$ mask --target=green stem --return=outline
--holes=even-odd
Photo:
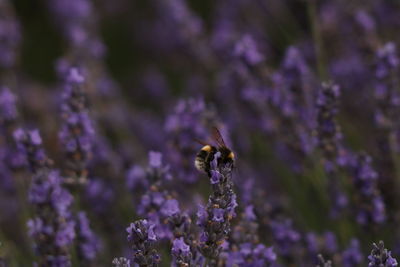
[[[398,144],[395,132],[390,132],[388,138],[389,145],[390,149],[391,156],[394,168],[395,175],[395,179],[396,193],[400,193],[400,168],[399,170],[400,162],[400,158],[396,150],[398,146]]]
[[[315,47],[315,52],[317,64],[317,69],[318,75],[321,80],[326,80],[328,77],[325,67],[325,62],[323,52],[323,47],[322,36],[321,36],[319,28],[317,8],[316,0],[307,0],[307,7],[310,25],[311,27],[312,36]]]

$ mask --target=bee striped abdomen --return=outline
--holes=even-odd
[[[209,145],[205,145],[197,154],[195,160],[195,166],[198,170],[207,172],[209,169],[210,159],[212,155],[216,153],[216,148]]]

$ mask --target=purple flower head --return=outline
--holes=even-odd
[[[259,244],[254,248],[253,253],[259,257],[265,259],[265,262],[270,264],[277,260],[277,256],[275,252],[274,252],[272,247],[266,247],[266,246],[262,244]]]
[[[161,208],[160,212],[165,216],[167,217],[172,216],[180,212],[179,205],[178,201],[175,199],[170,199],[166,201],[165,201]]]
[[[153,168],[160,168],[162,165],[162,154],[159,152],[150,151],[149,154],[149,166]]]
[[[358,10],[355,15],[355,17],[356,21],[360,24],[365,31],[370,32],[375,30],[376,26],[376,22],[375,22],[373,17],[364,10]]]
[[[88,163],[92,156],[92,151],[94,132],[94,128],[93,123],[89,115],[87,99],[86,93],[84,89],[84,77],[78,68],[70,68],[66,76],[63,94],[62,96],[61,115],[63,122],[59,134],[59,138],[64,148],[67,160],[66,166],[67,182],[74,183],[85,183],[88,175],[87,167]]]
[[[175,267],[182,266],[191,266],[196,263],[193,261],[190,246],[186,243],[185,242],[183,237],[178,238],[174,239],[172,247],[172,253],[173,259],[172,266],[177,266]]]
[[[75,222],[71,220],[69,220],[60,227],[56,233],[55,238],[55,244],[59,247],[61,248],[70,246],[73,242],[75,238],[75,231],[74,226],[75,228]]]
[[[338,246],[336,237],[334,233],[327,231],[329,232],[325,232],[323,236],[324,238],[324,244],[326,251],[332,254],[336,253],[338,249]]]
[[[214,209],[213,210],[213,215],[212,220],[218,222],[223,222],[224,220],[224,213],[225,213],[224,209],[216,208]]]
[[[290,220],[286,220],[281,222],[275,221],[271,222],[271,227],[273,235],[273,237],[277,245],[279,252],[280,253],[285,256],[290,254],[294,248],[295,245],[299,242],[301,237],[299,233],[293,228],[292,223]]]
[[[70,209],[73,199],[70,193],[62,187],[60,174],[51,168],[49,161],[44,152],[42,145],[42,139],[37,131],[29,131],[18,130],[14,132],[14,136],[20,148],[25,153],[27,158],[30,163],[33,175],[29,192],[29,201],[33,205],[35,212],[35,217],[28,221],[29,232],[35,243],[38,259],[38,264],[44,266],[54,266],[55,262],[60,263],[56,266],[70,266],[70,258],[69,251],[75,237],[75,222],[71,219]]]
[[[215,153],[214,157],[210,164],[211,169],[217,169],[218,165],[218,161],[221,157],[221,153],[220,152],[216,152],[218,153]]]
[[[251,221],[256,220],[256,216],[254,212],[254,207],[253,205],[250,205],[246,206],[244,214],[245,219]]]
[[[17,118],[18,114],[16,107],[16,96],[7,88],[2,88],[0,92],[0,124],[7,122],[13,121]]]
[[[342,254],[342,265],[345,267],[357,266],[358,265],[363,261],[363,256],[360,247],[359,241],[356,239],[352,239],[349,246]]]
[[[42,146],[42,140],[39,133],[37,129],[28,131],[21,129],[16,129],[13,134],[14,140],[16,141],[18,150],[25,158],[28,163],[30,168],[34,173],[38,169],[44,168],[45,167],[51,165],[51,163],[47,157]]]
[[[305,240],[307,244],[307,248],[310,253],[314,254],[318,251],[319,247],[318,237],[314,232],[310,232],[306,234],[305,239]]]
[[[182,237],[180,238],[178,238],[173,241],[172,252],[173,254],[177,255],[181,254],[186,255],[190,253],[190,249],[189,245],[187,245],[184,241]]]
[[[357,214],[356,218],[358,223],[365,225],[371,222],[379,224],[384,222],[386,218],[385,205],[381,196],[380,191],[378,185],[378,175],[376,171],[372,168],[372,160],[370,156],[364,153],[357,156],[356,164],[352,168],[353,177],[353,181],[356,191],[358,197],[357,210]]]
[[[133,261],[142,266],[157,266],[158,262],[160,261],[160,257],[154,247],[155,242],[157,238],[153,230],[155,225],[150,223],[146,220],[140,220],[133,223],[126,229],[128,233],[128,240],[131,243],[133,252]]]
[[[93,231],[91,229],[89,224],[89,220],[85,212],[79,212],[76,217],[76,229],[78,252],[79,257],[82,261],[87,263],[94,260],[98,253],[100,249],[100,241]]]
[[[81,84],[85,81],[85,77],[82,75],[78,69],[78,68],[73,67],[75,68],[71,68],[66,79],[69,83],[74,84]]]
[[[237,42],[234,48],[234,55],[239,58],[242,58],[247,64],[251,65],[255,65],[263,61],[264,60],[264,56],[260,53],[257,47],[256,42],[251,35],[247,34],[246,34]]]
[[[211,170],[210,173],[211,173],[211,177],[210,180],[211,184],[216,184],[220,183],[220,181],[222,177],[222,176],[219,171]]]
[[[399,74],[399,57],[396,49],[396,45],[392,42],[386,44],[376,52],[375,73],[375,98],[376,102],[375,119],[377,126],[381,129],[387,130],[394,134],[394,130],[398,129],[399,125],[397,119],[400,113],[399,111],[400,101],[399,103],[400,95],[397,89],[398,85],[398,82],[396,78]]]
[[[156,237],[153,230],[155,226],[155,225],[151,224],[146,220],[140,220],[130,224],[130,226],[126,229],[128,233],[128,241],[133,241],[133,242],[149,240],[152,241],[156,241]]]
[[[142,167],[138,166],[132,166],[128,171],[126,175],[126,181],[127,185],[130,190],[134,191],[138,188],[140,188],[144,189],[148,187],[149,183],[149,182],[146,178],[146,173],[144,169]]]
[[[338,111],[338,99],[340,95],[340,91],[339,86],[331,82],[327,83],[323,83],[318,95],[316,102],[317,114],[317,124],[316,129],[318,145],[322,153],[324,169],[328,177],[328,190],[329,196],[332,202],[331,213],[331,217],[337,217],[343,209],[347,206],[348,202],[346,194],[343,193],[337,178],[339,162],[338,164],[339,153],[342,149],[342,136],[340,127],[336,120],[336,118]]]
[[[376,73],[377,78],[382,78],[386,76],[390,75],[390,73],[391,69],[396,68],[399,64],[399,58],[397,54],[397,50],[396,45],[392,42],[388,42],[390,43],[387,43],[381,48],[377,51],[377,59],[378,63],[377,64]]]
[[[196,214],[197,218],[197,223],[199,226],[203,225],[207,222],[208,218],[208,214],[205,207],[201,205],[199,205],[198,210]]]
[[[255,266],[259,267],[266,266],[273,266],[273,264],[276,260],[277,256],[274,251],[272,247],[267,247],[263,244],[257,244],[257,245],[250,243],[244,243],[239,245],[239,251],[229,251],[226,256],[227,266],[241,266],[246,267]]]
[[[387,250],[384,246],[384,243],[385,242],[381,241],[377,244],[373,243],[373,248],[370,255],[368,257],[369,262],[368,267],[380,267],[382,266],[387,267],[391,267],[398,266],[397,260],[391,256],[391,252]]]

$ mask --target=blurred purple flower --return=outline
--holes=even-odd
[[[28,222],[29,234],[35,241],[35,251],[38,256],[38,264],[45,266],[70,266],[70,248],[75,237],[75,224],[69,210],[74,198],[62,187],[61,178],[58,172],[51,169],[51,162],[46,156],[42,147],[42,140],[37,130],[27,131],[20,129],[15,132],[15,137],[19,147],[26,155],[33,174],[29,196],[29,200],[35,209],[35,217]]]
[[[251,35],[247,34],[246,34],[237,42],[234,48],[234,55],[238,57],[238,58],[242,58],[247,64],[251,65],[255,65],[263,61],[264,60],[264,56],[259,52],[255,41]]]
[[[88,173],[87,168],[88,162],[92,156],[92,151],[94,132],[93,123],[89,115],[87,99],[84,87],[84,83],[85,79],[77,68],[71,68],[66,77],[66,82],[62,97],[63,101],[61,105],[61,115],[63,122],[59,135],[60,140],[64,148],[67,157],[66,164],[66,173],[68,176],[66,181],[70,183],[86,183]]]
[[[357,266],[363,262],[364,257],[361,251],[359,241],[356,239],[352,239],[350,242],[349,246],[342,253],[342,266],[347,267]]]
[[[100,240],[95,234],[90,227],[89,223],[89,219],[87,217],[85,212],[79,212],[76,217],[76,225],[75,227],[76,231],[76,235],[78,250],[78,256],[82,263],[88,264],[93,261],[96,257],[100,250]]]
[[[2,15],[0,19],[0,68],[12,68],[17,63],[18,51],[21,42],[22,36],[19,23],[16,19],[11,1],[2,1],[0,4],[0,8],[2,12]]]

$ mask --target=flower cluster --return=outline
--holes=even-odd
[[[133,223],[126,229],[128,233],[128,241],[131,243],[133,255],[133,261],[137,263],[140,266],[157,266],[161,259],[154,247],[157,238],[154,232],[155,225],[150,223],[146,220],[140,220]]]
[[[357,197],[356,203],[358,207],[357,216],[356,218],[358,223],[365,225],[370,222],[377,223],[383,223],[386,218],[385,209],[385,205],[379,189],[377,185],[378,175],[371,165],[371,157],[362,153],[358,158],[353,170],[354,172],[354,186],[357,191],[356,197]]]
[[[354,1],[349,5],[343,1],[222,0],[218,1],[166,0],[133,1],[125,0],[67,0],[21,1],[0,0],[0,265],[21,266],[155,266],[250,267],[321,266],[396,266],[400,248],[400,205],[398,198],[400,191],[400,66],[399,47],[400,5],[396,1],[374,0]]]
[[[325,164],[324,164],[327,171],[332,171],[335,166],[337,156],[341,138],[340,126],[336,122],[336,117],[338,110],[338,98],[340,94],[339,86],[331,83],[324,83],[322,87],[316,103],[318,111],[317,119],[318,123],[317,130],[318,139],[320,148],[323,153]]]
[[[391,130],[398,130],[399,125],[396,121],[396,118],[399,114],[400,96],[396,89],[398,85],[398,83],[395,77],[399,72],[399,58],[397,54],[395,43],[386,43],[383,47],[378,50],[376,54],[376,62],[375,73],[377,80],[375,88],[375,97],[379,108],[376,110],[375,119],[378,127]]]
[[[87,165],[92,155],[92,140],[94,133],[94,129],[88,111],[88,101],[84,89],[84,77],[77,68],[71,68],[68,74],[63,94],[63,102],[61,106],[63,123],[59,135],[60,140],[64,148],[67,155],[66,170],[67,182],[72,183],[86,183],[88,173],[87,170]]]
[[[78,249],[78,256],[84,264],[87,264],[95,259],[100,249],[100,242],[98,238],[94,233],[90,227],[88,218],[85,212],[79,212],[76,217],[76,237]]]
[[[35,241],[35,250],[38,256],[38,264],[41,266],[71,266],[70,248],[75,237],[75,222],[71,219],[70,207],[74,198],[61,185],[62,180],[59,174],[56,170],[51,169],[50,163],[42,148],[42,140],[37,130],[29,131],[18,129],[15,133],[15,138],[18,143],[20,148],[23,149],[30,164],[33,175],[29,192],[29,202],[35,207],[35,217],[28,221],[29,234]]]
[[[385,266],[390,267],[398,266],[397,260],[391,256],[391,252],[387,250],[384,246],[384,243],[385,242],[381,241],[377,244],[373,243],[373,248],[370,255],[368,257],[369,262],[368,266],[371,267]]]
[[[202,229],[200,240],[200,249],[204,256],[214,261],[218,256],[224,243],[230,232],[230,221],[236,216],[235,209],[237,205],[236,199],[236,195],[233,190],[232,173],[233,166],[229,163],[224,163],[220,158],[222,153],[218,152],[214,156],[209,174],[210,181],[212,186],[212,193],[210,196],[206,207],[201,207],[197,214],[198,219],[197,223]]]

